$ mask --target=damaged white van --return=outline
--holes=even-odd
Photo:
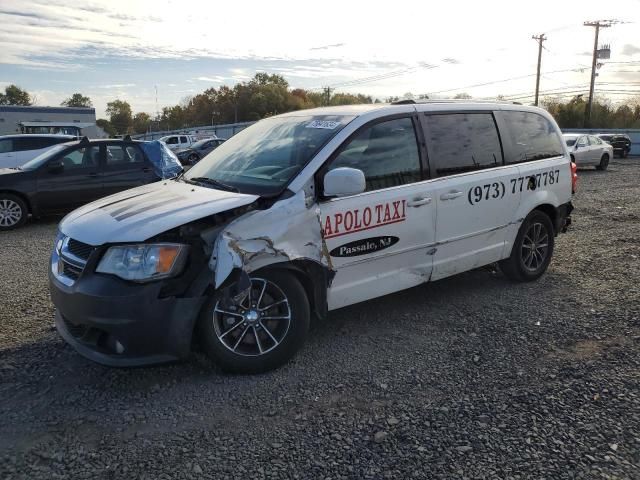
[[[545,273],[553,253],[555,236],[569,225],[576,176],[558,126],[544,110],[520,105],[442,101],[438,102],[334,107],[294,112],[265,119],[238,133],[181,176],[113,195],[80,208],[61,221],[50,264],[50,286],[59,334],[81,354],[103,364],[114,366],[142,365],[185,358],[196,341],[227,372],[258,372],[273,369],[290,359],[305,341],[312,317],[324,318],[329,311],[496,262],[511,280],[533,281]]]

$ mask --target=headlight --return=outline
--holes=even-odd
[[[115,246],[109,248],[101,260],[96,270],[100,273],[106,273],[115,275],[125,280],[140,282],[146,282],[174,276],[181,272],[186,262],[188,254],[188,246],[179,244],[165,243],[161,244],[146,244]]]

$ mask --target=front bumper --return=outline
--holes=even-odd
[[[61,282],[50,268],[49,275],[51,297],[56,308],[55,321],[56,327],[61,336],[82,355],[89,359],[102,364],[115,367],[138,366],[174,361],[186,357],[190,351],[193,327],[206,297],[162,297],[163,282],[137,284],[123,281],[115,277],[86,271],[71,285]]]

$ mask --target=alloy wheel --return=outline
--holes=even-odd
[[[523,264],[525,268],[531,272],[535,272],[542,267],[543,267],[549,252],[549,233],[546,228],[542,223],[536,222],[530,225],[523,238],[521,250]]]
[[[22,218],[23,214],[21,206],[16,202],[12,200],[8,199],[0,199],[0,227],[12,227],[19,223]]]
[[[274,283],[268,280],[259,278],[251,278],[251,287],[242,300],[228,305],[218,301],[214,307],[213,316],[213,322],[214,330],[219,341],[228,349],[236,354],[246,356],[259,356],[270,352],[280,345],[288,333],[291,323],[291,310],[288,299],[282,290]]]

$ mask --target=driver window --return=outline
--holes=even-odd
[[[92,146],[88,147],[84,147],[76,149],[64,155],[61,159],[65,170],[69,169],[84,168],[98,167],[100,162],[99,153],[99,146]]]
[[[345,145],[331,163],[328,170],[343,167],[355,168],[363,171],[366,181],[366,191],[372,191],[421,181],[421,173],[419,153],[412,118],[401,118],[378,123],[363,129]]]
[[[577,144],[578,147],[583,147],[588,145],[587,137],[585,136],[583,136],[578,139]]]

